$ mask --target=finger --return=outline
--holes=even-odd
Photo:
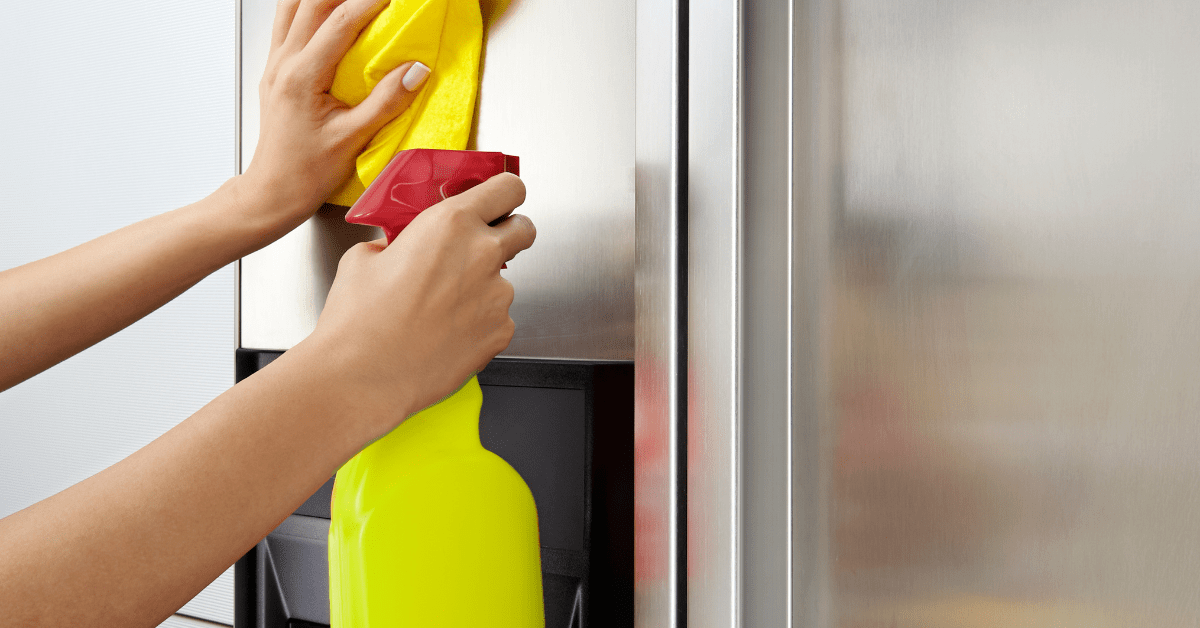
[[[351,134],[372,138],[382,127],[405,111],[412,104],[430,72],[428,67],[419,62],[407,62],[386,74],[362,102],[341,114],[341,123],[346,125]]]
[[[356,244],[347,249],[343,254],[339,262],[339,269],[346,263],[350,263],[350,261],[366,255],[377,253],[385,249],[387,245],[386,238],[368,241],[363,241]]]
[[[497,277],[500,293],[499,303],[503,306],[503,311],[507,314],[515,299],[515,288],[509,279],[502,277]]]
[[[284,45],[293,50],[301,50],[306,46],[321,25],[326,22],[336,8],[348,0],[301,0],[287,34]]]
[[[332,9],[325,20],[318,25],[302,52],[301,62],[304,67],[312,67],[317,74],[327,74],[332,79],[333,70],[372,19],[389,4],[387,0],[347,0]]]
[[[500,238],[504,259],[498,262],[503,263],[511,260],[520,252],[529,248],[536,238],[536,228],[528,217],[518,214],[513,214],[492,229]]]
[[[481,217],[485,223],[492,223],[508,215],[524,202],[526,192],[524,184],[518,176],[506,172],[492,177],[486,181],[465,191],[446,202],[463,203]]]
[[[273,24],[270,50],[273,51],[277,48],[282,45],[285,40],[300,3],[300,0],[279,0],[276,11]]]

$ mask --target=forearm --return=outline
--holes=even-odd
[[[278,235],[279,230],[258,217],[252,221],[246,217],[266,215],[250,191],[238,189],[243,184],[235,177],[206,199],[142,221],[53,256],[0,273],[0,367],[0,390],[13,386],[118,331],[166,303],[215,270],[256,249]]]
[[[117,465],[0,522],[0,626],[53,626],[76,625],[153,626],[170,615],[277,525],[342,464],[375,436],[380,404],[371,405],[342,374],[336,352],[302,343],[264,370],[226,392],[189,419]],[[395,399],[391,410],[401,419],[410,410],[403,399]]]

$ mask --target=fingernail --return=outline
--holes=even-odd
[[[403,76],[402,81],[403,86],[410,92],[415,91],[423,84],[430,72],[430,68],[418,61],[413,63]]]

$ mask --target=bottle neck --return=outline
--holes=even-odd
[[[400,426],[371,445],[371,449],[381,450],[380,455],[405,455],[408,449],[427,451],[434,449],[460,449],[480,446],[479,420],[482,403],[482,392],[476,377],[472,377],[465,385],[445,399],[407,418]],[[386,447],[377,447],[386,442]]]

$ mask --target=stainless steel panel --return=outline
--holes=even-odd
[[[238,318],[240,346],[246,348],[284,350],[294,346],[314,329],[341,254],[360,237],[370,232],[346,230],[343,237],[332,231],[339,224],[338,210],[328,207],[313,218],[271,245],[240,260],[238,276]],[[251,161],[257,142],[259,127],[259,97],[258,86],[264,71],[269,51],[270,35],[276,4],[273,0],[241,0],[240,51],[240,166],[243,170]]]
[[[518,332],[504,355],[601,359],[632,359],[634,350],[634,228],[635,0],[592,2],[584,0],[512,0],[489,31],[479,107],[477,141],[479,150],[501,150],[522,156],[522,177],[528,188],[528,199],[520,211],[531,217],[539,229],[536,245],[518,258],[506,273],[519,294],[511,310]]]
[[[518,295],[511,311],[519,329],[505,356],[625,360],[633,357],[634,205],[634,0],[598,3],[579,0],[514,0],[492,4],[507,8],[491,17],[476,123],[475,148],[520,154],[529,197],[522,210],[538,224],[538,242],[505,270]],[[344,209],[329,207],[280,241],[244,259],[241,265],[241,345],[250,349],[288,349],[313,330],[341,253],[356,240],[375,237],[374,232],[340,224]],[[243,0],[242,164],[248,164],[258,135],[257,84],[265,65],[274,1]]]
[[[837,196],[838,74],[829,4],[820,0],[766,3],[710,0],[690,7],[688,270],[688,623],[701,626],[825,626],[830,618],[828,503],[827,393],[830,223]]]
[[[681,186],[682,176],[680,123],[681,119],[680,7],[677,0],[638,0],[636,20],[636,192],[637,196],[636,237],[635,470],[635,625],[641,628],[673,628],[684,625],[681,569],[685,560],[680,532],[683,482],[680,453],[685,387],[681,361],[685,341],[681,321],[683,292],[680,242],[682,210]]]
[[[690,1],[688,30],[687,279],[687,622],[690,627],[735,627],[739,604],[739,457],[740,347],[738,330],[742,264],[740,129],[739,3],[732,0]],[[774,547],[776,557],[784,548]]]
[[[841,206],[833,235],[830,394],[837,421],[830,426],[832,575],[837,625],[849,627],[1100,626],[1195,626],[1200,613],[1200,385],[1200,116],[1200,4],[1186,0],[1050,0],[1021,3],[842,0],[837,25],[841,39]]]
[[[819,628],[833,625],[835,613],[830,575],[836,557],[831,556],[830,509],[833,417],[830,401],[831,325],[835,312],[832,286],[831,239],[841,198],[840,143],[840,96],[841,92],[839,10],[836,0],[795,0],[792,27],[791,108],[792,175],[791,278],[790,318],[792,329],[790,348],[791,419],[790,454],[791,539],[789,625]]]

